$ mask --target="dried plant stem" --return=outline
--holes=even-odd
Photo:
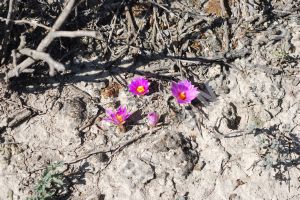
[[[131,32],[133,34],[136,34],[136,29],[135,22],[132,15],[131,14],[128,6],[125,6],[125,12],[128,23],[128,31],[131,36]]]
[[[41,41],[36,50],[40,52],[42,52],[46,50],[46,49],[53,40],[54,38],[52,35],[52,33],[60,28],[70,13],[76,1],[77,0],[69,0],[69,1],[61,13],[52,27],[50,31],[45,38]],[[15,76],[18,76],[20,72],[21,72],[25,69],[31,65],[35,62],[35,60],[31,58],[27,58],[14,69],[8,72],[6,78],[7,79],[11,78]]]
[[[147,1],[155,5],[168,12],[172,14],[178,18],[180,19],[180,16],[179,16],[175,13],[168,9],[164,6],[154,1],[150,0]]]
[[[15,0],[10,0],[9,3],[9,8],[6,20],[6,26],[4,38],[3,37],[2,44],[0,50],[0,63],[1,65],[4,61],[7,50],[7,47],[9,39],[10,33],[12,26],[11,22],[10,22],[13,15],[13,9]]]
[[[19,54],[20,53],[24,55],[28,55],[26,56],[31,57],[35,60],[41,60],[45,62],[49,65],[50,70],[49,71],[50,76],[53,76],[55,73],[55,71],[64,71],[65,69],[64,65],[56,61],[47,53],[41,52],[27,48],[19,50]]]
[[[96,31],[86,31],[80,30],[78,31],[57,31],[50,33],[50,34],[52,38],[65,37],[71,38],[78,37],[91,37],[96,39],[103,40],[103,39],[100,33]]]
[[[229,53],[229,47],[230,43],[229,36],[229,27],[227,17],[228,19],[228,11],[227,13],[225,5],[224,0],[220,0],[220,4],[222,11],[222,15],[225,19],[224,24],[224,37],[225,43],[224,56],[228,51]]]
[[[100,40],[104,39],[98,31],[86,31],[82,30],[74,31],[57,31],[65,21],[67,17],[70,13],[75,2],[75,0],[70,0],[53,26],[50,31],[47,35],[41,42],[38,46],[36,50],[25,48],[18,51],[22,54],[30,57],[28,58],[18,65],[13,70],[9,71],[7,75],[7,79],[17,76],[25,69],[32,64],[37,60],[41,60],[47,62],[50,68],[49,73],[52,77],[55,73],[55,71],[64,71],[65,68],[64,65],[56,61],[48,54],[44,52],[46,49],[55,38],[62,37],[74,38],[75,37],[91,37]]]
[[[63,24],[67,18],[71,11],[76,1],[77,0],[70,0],[67,4],[63,11],[62,12],[59,16],[56,21],[52,27],[50,32],[41,42],[38,46],[37,49],[37,51],[45,51],[46,49],[53,40],[55,38],[53,38],[51,33],[58,30]]]
[[[51,30],[51,27],[49,27],[45,25],[41,24],[31,20],[31,21],[23,19],[21,20],[14,20],[6,18],[0,17],[0,21],[8,21],[15,24],[20,25],[28,24],[29,25],[35,27],[39,27],[43,28],[47,30]]]

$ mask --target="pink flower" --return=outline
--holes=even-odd
[[[149,87],[150,83],[145,78],[141,77],[137,78],[136,78],[132,80],[128,87],[129,87],[129,91],[135,95],[144,95],[148,93],[149,91]]]
[[[120,106],[116,111],[112,111],[111,109],[106,109],[106,115],[107,115],[104,119],[104,120],[115,124],[116,125],[120,125],[124,124],[126,120],[131,114],[132,113],[128,113],[125,106],[124,107]]]
[[[148,121],[149,125],[154,127],[155,126],[156,126],[159,120],[159,116],[156,112],[152,112],[148,114]]]
[[[171,89],[172,94],[176,97],[178,103],[180,104],[184,104],[191,103],[191,101],[195,99],[198,96],[199,92],[196,87],[193,86],[190,81],[186,80],[182,80],[184,81],[179,81],[178,83],[174,82],[172,82]]]

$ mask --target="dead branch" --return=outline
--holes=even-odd
[[[207,20],[206,16],[205,18],[202,18],[195,21],[185,27],[181,30],[180,29],[180,34],[184,33],[185,32],[190,28],[202,23],[206,22]]]
[[[14,0],[10,0],[9,3],[9,8],[6,21],[6,25],[8,25],[12,16],[13,10],[13,8]]]
[[[51,35],[51,33],[58,30],[63,24],[71,12],[74,5],[76,1],[77,0],[69,0],[69,1],[66,6],[63,10],[61,14],[59,16],[51,29],[50,33],[44,38],[38,46],[37,49],[37,51],[45,51],[46,49],[50,44],[53,40],[54,39]]]
[[[55,38],[51,36],[51,33],[59,29],[65,21],[68,16],[70,13],[76,1],[77,0],[69,0],[69,1],[57,19],[50,31],[47,35],[40,43],[37,48],[37,51],[42,52],[46,50],[46,49],[53,40]],[[27,58],[14,69],[9,71],[7,74],[6,78],[7,80],[13,77],[17,76],[28,67],[34,63],[36,61],[35,60],[31,58]]]
[[[19,54],[20,53],[27,56],[32,58],[35,60],[41,60],[45,62],[49,65],[49,75],[51,76],[55,75],[55,71],[61,72],[65,70],[65,66],[62,64],[56,61],[47,53],[41,52],[27,48],[19,50]]]
[[[17,66],[17,57],[16,59],[17,55],[16,57],[16,51],[14,50],[12,50],[12,54],[10,55],[12,55],[13,63],[12,63],[14,68],[15,67]]]
[[[20,37],[20,42],[18,48],[17,49],[19,50],[25,48],[26,44],[26,39],[24,35],[22,33]]]
[[[128,6],[125,6],[125,10],[126,18],[128,22],[127,29],[128,29],[129,35],[134,34],[136,34],[136,29],[134,20],[132,15],[131,14],[129,9]]]
[[[50,36],[54,38],[63,37],[73,38],[78,37],[89,37],[94,38],[100,40],[104,40],[100,33],[97,31],[86,31],[80,30],[78,31],[57,31],[50,33]]]
[[[74,31],[57,31],[61,26],[66,19],[70,12],[76,0],[70,0],[65,8],[60,15],[48,34],[41,42],[38,46],[36,50],[29,49],[27,48],[19,50],[21,54],[29,56],[26,60],[21,63],[14,69],[7,73],[7,77],[8,79],[12,77],[16,76],[25,69],[32,64],[37,60],[41,60],[47,62],[49,66],[49,75],[52,76],[55,74],[55,70],[60,72],[65,70],[64,65],[56,61],[48,54],[44,52],[46,49],[55,38],[62,37],[74,38],[75,37],[89,37],[94,38],[100,40],[104,39],[98,31],[86,31],[82,30]]]
[[[39,27],[43,28],[47,30],[51,30],[51,27],[49,27],[45,25],[38,23],[34,21],[24,20],[26,19],[18,20],[14,20],[6,18],[0,17],[0,21],[8,21],[15,24],[20,25],[28,24],[29,25],[33,27]]]
[[[9,3],[9,8],[6,20],[4,21],[6,21],[5,25],[6,23],[6,28],[4,37],[2,41],[2,48],[0,48],[1,52],[0,50],[0,63],[1,65],[4,61],[4,60],[6,53],[7,49],[8,41],[10,35],[10,31],[12,27],[11,23],[10,22],[11,19],[13,15],[14,0],[10,0]]]
[[[170,10],[164,6],[154,1],[150,0],[147,1],[151,3],[152,3],[152,4],[157,6],[166,11],[172,14],[178,18],[178,19],[182,18],[175,13]]]
[[[224,35],[225,45],[224,56],[229,50],[230,41],[229,38],[229,30],[228,19],[227,21],[228,16],[229,16],[225,6],[224,0],[220,0],[220,4],[222,11],[222,15],[225,21],[224,22],[223,30],[224,28]]]
[[[8,127],[14,127],[16,126],[27,119],[31,116],[33,115],[33,114],[32,110],[28,109],[24,109],[17,113],[13,116],[12,115],[11,119],[8,124]]]

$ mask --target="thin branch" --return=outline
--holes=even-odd
[[[94,38],[100,40],[104,40],[100,33],[101,32],[95,31],[86,31],[80,30],[78,31],[57,31],[50,33],[50,36],[54,38],[61,37],[66,37],[70,38],[79,37],[89,37]]]
[[[224,55],[229,51],[230,40],[229,37],[229,33],[228,16],[229,16],[225,6],[225,4],[224,0],[220,0],[220,4],[222,11],[222,16],[224,19],[224,27],[223,25],[224,33],[225,46]]]
[[[202,19],[204,18],[200,19],[199,19],[194,22],[193,22],[185,27],[180,31],[180,34],[184,33],[186,31],[190,28],[202,23],[206,22],[208,20],[206,18]]]
[[[26,39],[24,34],[21,34],[19,38],[20,38],[20,42],[18,48],[17,49],[19,50],[25,48],[26,44]]]
[[[129,27],[127,28],[129,33],[130,36],[132,34],[130,33],[136,34],[136,29],[133,17],[131,14],[129,9],[128,6],[125,6],[125,12],[126,18],[128,22],[127,26]]]
[[[10,0],[9,3],[9,8],[6,21],[6,25],[9,25],[10,20],[12,16],[13,10],[13,8],[14,0]]]
[[[114,31],[118,16],[120,12],[121,7],[124,3],[124,0],[123,0],[119,6],[118,7],[116,13],[114,13],[114,15],[111,25],[111,30],[107,41],[108,45],[110,43],[112,38],[113,32]]]
[[[16,52],[16,50],[12,50],[12,54],[13,64],[14,69],[17,65]]]
[[[177,17],[179,20],[180,18],[180,16],[179,16],[175,13],[168,9],[162,5],[154,1],[150,0],[147,1],[157,6],[170,13]]]
[[[45,62],[49,65],[49,75],[51,76],[55,75],[55,71],[60,71],[60,72],[65,70],[65,66],[62,64],[56,61],[47,53],[41,52],[27,48],[19,50],[19,54],[20,53],[24,55],[28,55],[27,56],[31,57],[36,60],[41,60]]]
[[[72,10],[73,7],[76,1],[77,0],[69,0],[69,1],[66,6],[63,10],[62,12],[57,19],[50,31],[47,35],[41,42],[38,46],[37,49],[37,51],[45,51],[46,49],[50,44],[53,40],[54,39],[51,35],[51,33],[58,30],[63,24],[69,15]]]
[[[18,20],[13,20],[6,18],[0,17],[0,21],[5,21],[9,20],[8,21],[18,25],[22,25],[26,24],[30,25],[34,27],[39,27],[43,28],[47,30],[51,30],[51,27],[49,27],[45,25],[38,23],[34,21],[24,20],[26,19]]]
[[[7,48],[9,39],[12,26],[10,22],[10,21],[13,16],[13,9],[15,0],[10,0],[9,3],[9,8],[6,20],[5,21],[6,27],[5,34],[2,41],[2,48],[0,54],[0,64],[2,64],[4,62],[6,53],[7,52]]]
[[[47,35],[40,43],[37,48],[37,51],[42,52],[46,50],[46,49],[53,40],[54,39],[51,35],[51,33],[59,29],[65,21],[70,13],[76,1],[77,0],[69,0],[69,1],[65,7],[62,12],[57,19],[55,23],[48,34]],[[27,58],[14,69],[8,72],[6,76],[6,80],[7,79],[17,76],[28,67],[34,63],[35,63],[35,60],[31,58]]]

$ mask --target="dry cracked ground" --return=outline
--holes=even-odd
[[[139,8],[151,11],[147,17],[132,16],[132,20],[143,22],[152,16],[154,21],[142,28],[144,36],[135,35],[137,42],[122,59],[107,67],[96,54],[86,58],[82,54],[72,57],[72,68],[63,75],[51,77],[37,70],[42,63],[33,67],[36,73],[26,73],[7,81],[0,81],[0,199],[25,199],[36,195],[36,187],[47,165],[57,162],[63,163],[60,169],[64,177],[63,184],[52,199],[148,200],[255,200],[295,200],[300,199],[300,92],[300,28],[299,1],[255,1],[226,1],[224,10],[219,0],[193,1],[180,1],[140,1]],[[178,105],[170,92],[170,82],[189,78],[199,89],[202,95],[190,105],[186,106]],[[124,104],[133,114],[127,122],[125,134],[103,120],[106,108],[111,108]],[[122,40],[132,27],[124,25],[126,14],[120,14],[103,32],[103,37]],[[143,75],[151,82],[150,93],[142,97],[136,97],[129,93],[127,86],[131,79]],[[150,111],[157,111],[161,116],[159,125],[154,128],[148,128],[146,116]],[[5,75],[14,65],[1,66],[1,74]],[[134,8],[136,3],[132,2],[124,7]],[[197,20],[197,16],[205,17],[205,21]],[[157,53],[163,46],[166,52]],[[112,47],[117,51],[119,43]]]

